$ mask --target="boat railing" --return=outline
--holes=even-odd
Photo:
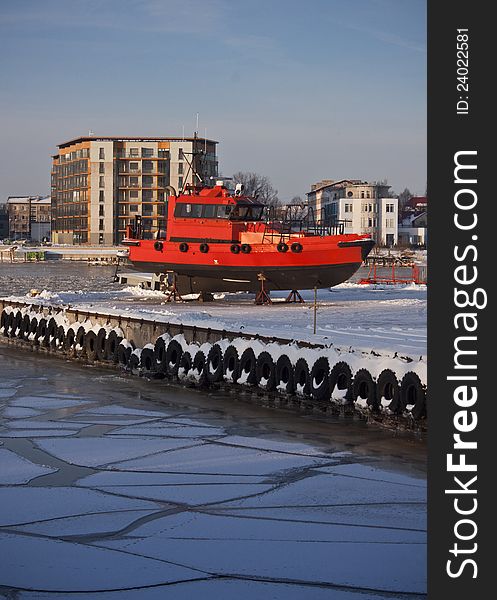
[[[292,235],[300,234],[319,236],[343,235],[348,222],[341,220],[333,219],[316,219],[313,208],[300,205],[291,205],[284,207],[268,207],[266,211],[264,223],[265,225],[263,240],[271,243],[287,241]]]

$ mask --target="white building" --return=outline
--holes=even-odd
[[[426,246],[427,242],[427,213],[423,211],[423,213],[413,216],[406,217],[399,226],[398,232],[399,238],[399,244],[407,246]]]
[[[377,243],[381,245],[391,246],[398,243],[398,198],[389,197],[389,186],[383,183],[370,183],[359,180],[324,180],[311,186],[311,191],[307,194],[309,206],[313,208],[316,219],[331,222],[344,222],[344,233],[357,233],[370,234]]]

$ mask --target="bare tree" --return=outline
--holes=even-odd
[[[406,188],[399,194],[398,198],[399,202],[399,207],[401,211],[403,210],[405,206],[413,196],[413,195],[408,188]]]
[[[278,192],[272,185],[268,177],[252,172],[238,172],[233,175],[233,179],[235,183],[242,183],[244,187],[244,194],[257,198],[263,203],[270,206],[274,206],[279,205]]]

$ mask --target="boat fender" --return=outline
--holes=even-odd
[[[192,358],[190,352],[187,351],[182,354],[180,361],[177,375],[179,380],[183,380],[187,378],[189,373],[192,368]]]
[[[167,348],[166,356],[167,374],[172,377],[176,377],[177,375],[180,362],[183,351],[181,346],[177,340],[171,340]]]
[[[159,252],[163,250],[163,243],[160,241],[155,241],[154,244],[154,249]]]
[[[19,333],[19,337],[22,339],[27,339],[27,338],[29,334],[30,324],[30,318],[28,314],[25,314],[22,320]]]
[[[58,326],[54,318],[52,316],[48,322],[46,334],[42,342],[43,345],[49,347],[55,347],[55,343],[57,332]]]
[[[167,341],[160,335],[155,342],[154,350],[155,358],[157,365],[157,371],[164,374],[167,370],[166,356],[167,348]]]
[[[207,253],[209,250],[209,245],[206,243],[202,243],[199,248],[201,253]]]
[[[381,406],[382,398],[390,402],[387,408],[394,414],[398,414],[401,408],[400,399],[400,389],[396,374],[390,369],[384,369],[380,374],[377,380],[377,384],[376,388],[377,392],[377,402],[378,406]]]
[[[4,309],[1,314],[0,319],[0,329],[3,329],[3,334],[6,338],[7,334],[7,330],[9,321],[9,316],[6,310]]]
[[[56,339],[56,347],[59,351],[63,351],[65,348],[65,343],[66,333],[64,327],[65,326],[60,325],[57,330]]]
[[[144,371],[149,373],[156,371],[156,362],[155,357],[154,350],[150,348],[144,348],[141,353],[140,358],[140,366]]]
[[[36,335],[38,327],[38,320],[36,317],[32,317],[30,321],[30,325],[28,334],[28,338],[29,340],[29,336],[33,334],[34,338],[36,338]]]
[[[276,384],[279,389],[285,393],[290,395],[294,393],[295,389],[294,380],[294,369],[289,357],[285,354],[281,354],[276,363]]]
[[[299,242],[295,242],[291,244],[291,248],[292,252],[297,253],[303,252],[302,251],[303,247],[302,244],[298,243]]]
[[[117,356],[118,362],[122,367],[126,368],[128,367],[131,355],[135,345],[127,346],[122,345],[124,344],[119,344],[117,351]]]
[[[330,368],[328,359],[325,357],[320,357],[315,362],[312,368],[310,377],[311,381],[311,394],[314,399],[320,401],[329,400],[331,396],[331,391],[329,379]]]
[[[346,400],[351,398],[352,390],[352,373],[348,364],[343,361],[338,361],[332,368],[330,372],[329,379],[331,394],[333,395],[335,388],[339,390],[348,390],[345,396]]]
[[[230,247],[231,252],[234,254],[238,254],[240,251],[240,246],[237,244],[232,244]]]
[[[238,352],[234,346],[230,345],[225,351],[223,358],[223,375],[224,379],[231,382],[236,383],[239,377],[240,371],[240,363],[239,356]]]
[[[361,368],[354,374],[352,389],[353,399],[355,403],[360,398],[366,400],[369,407],[373,408],[377,408],[376,391],[376,385],[370,373],[367,369]]]
[[[215,383],[221,381],[223,378],[223,355],[219,344],[214,344],[209,351],[207,356],[206,375],[207,380],[211,383]]]
[[[242,244],[241,247],[241,252],[245,254],[249,254],[251,251],[251,246],[248,244]]]
[[[64,349],[67,353],[68,352],[72,351],[75,343],[75,332],[74,330],[71,326],[67,331],[64,342]]]
[[[98,360],[97,351],[97,336],[94,331],[91,330],[86,333],[84,340],[84,346],[87,358],[91,361],[95,361]]]
[[[36,334],[36,338],[40,344],[45,337],[47,332],[47,321],[45,318],[41,318],[38,323],[38,326]]]
[[[276,369],[275,364],[271,356],[267,351],[262,351],[257,358],[256,367],[256,382],[259,387],[268,391],[274,391],[276,388]]]
[[[282,242],[280,242],[277,246],[277,250],[282,253],[286,253],[288,250],[288,246],[286,243]]]
[[[104,361],[107,359],[106,346],[107,333],[105,328],[101,327],[98,332],[96,343],[96,349],[97,359],[100,361]]]
[[[424,388],[417,374],[409,370],[404,376],[400,385],[400,397],[402,410],[406,410],[408,406],[412,406],[411,411],[411,415],[416,419],[423,417],[426,409],[426,396]]]
[[[254,351],[250,348],[246,348],[242,354],[240,360],[240,374],[239,379],[243,379],[246,384],[250,385],[254,385],[256,382],[256,359]]]
[[[135,371],[139,368],[140,362],[140,358],[137,354],[133,354],[133,351],[131,351],[128,363],[128,367],[131,371]]]
[[[105,359],[109,361],[114,363],[114,364],[118,362],[118,349],[121,342],[123,338],[117,334],[116,330],[112,330],[109,334],[106,340],[105,347]]]
[[[75,345],[79,345],[80,348],[77,351],[77,355],[82,356],[84,352],[84,345],[86,332],[85,328],[81,325],[78,329],[76,333],[75,341]]]
[[[179,246],[179,250],[184,253],[188,251],[189,247],[187,243],[185,242],[181,242]]]
[[[196,379],[199,385],[204,385],[207,383],[206,372],[206,358],[204,352],[199,350],[195,355],[193,361],[192,369],[194,373]]]
[[[298,395],[305,396],[310,396],[310,373],[307,361],[303,358],[299,358],[295,364],[294,373],[294,378],[295,390]]]
[[[22,315],[20,311],[17,311],[14,316],[14,313],[11,314],[11,325],[10,336],[12,337],[16,337],[16,335],[19,335],[19,331],[22,323]]]

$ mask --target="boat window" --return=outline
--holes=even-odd
[[[230,215],[230,219],[234,220],[245,221],[257,221],[261,219],[264,208],[264,206],[256,205],[255,206],[249,205],[244,205],[238,204],[233,210]]]
[[[218,205],[216,206],[217,212],[216,217],[218,218],[225,219],[229,218],[231,212],[231,208],[233,208],[229,205]]]
[[[204,218],[215,218],[216,214],[216,205],[206,205],[202,208],[204,208],[203,215]]]
[[[229,205],[201,204],[183,203],[178,203],[175,208],[174,213],[174,217],[191,218],[222,219],[229,219],[232,207]]]

